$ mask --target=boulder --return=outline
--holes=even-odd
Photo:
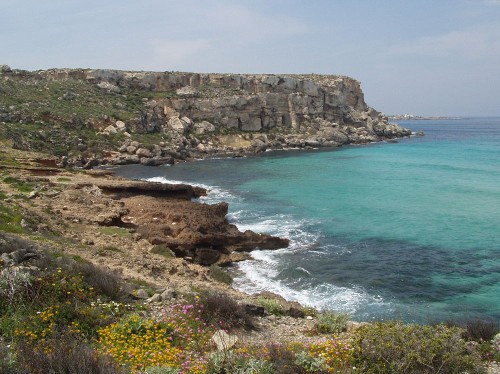
[[[185,124],[177,117],[171,117],[168,122],[168,126],[173,130],[179,132],[181,132],[185,130]]]
[[[211,339],[212,341],[216,346],[218,351],[227,351],[231,349],[238,341],[238,337],[235,335],[231,335],[227,333],[223,330],[219,330],[214,333],[214,334]]]
[[[196,134],[204,134],[212,132],[216,130],[216,127],[211,123],[207,121],[203,121],[199,123],[196,123],[194,126],[194,130]]]
[[[151,151],[146,148],[138,148],[135,153],[139,158],[146,157],[146,158],[151,157]]]

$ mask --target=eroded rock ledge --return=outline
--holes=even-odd
[[[173,251],[177,257],[181,257],[203,265],[219,264],[224,265],[249,258],[248,252],[257,248],[264,249],[275,249],[287,247],[290,240],[263,234],[259,234],[249,230],[242,232],[234,225],[227,222],[228,205],[224,203],[210,205],[190,200],[206,193],[204,189],[187,185],[174,185],[151,182],[130,181],[110,178],[106,179],[83,179],[68,183],[62,191],[48,198],[51,211],[55,211],[67,221],[80,224],[103,226],[118,226],[133,231],[135,240],[146,240],[152,245],[163,245]],[[47,198],[46,192],[39,192],[38,196]]]

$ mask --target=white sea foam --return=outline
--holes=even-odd
[[[279,261],[273,255],[272,251],[256,251],[251,253],[254,259],[239,264],[237,273],[234,277],[234,287],[246,293],[253,294],[265,291],[270,291],[278,294],[289,300],[320,309],[326,309],[344,312],[351,314],[364,315],[363,311],[372,308],[383,309],[387,311],[391,308],[391,304],[385,301],[381,297],[371,295],[362,289],[358,288],[341,287],[327,283],[313,286],[295,285],[293,280],[279,279]],[[312,274],[303,267],[297,268],[305,273],[304,277],[308,278]]]
[[[212,186],[200,183],[189,182],[176,180],[166,179],[168,178],[158,176],[158,177],[145,178],[146,181],[157,182],[168,184],[188,184],[197,187],[203,188],[207,191],[207,195],[199,198],[198,200],[208,203],[212,203],[225,202],[232,203],[240,199],[236,196],[228,191],[217,186]]]
[[[240,231],[250,230],[260,233],[266,233],[290,239],[290,247],[277,250],[257,250],[252,252],[253,260],[238,263],[234,277],[234,287],[244,292],[252,294],[264,291],[270,291],[279,294],[288,299],[321,309],[329,309],[351,313],[359,312],[360,308],[379,307],[388,307],[381,298],[372,296],[361,289],[342,287],[327,283],[315,286],[311,285],[306,287],[303,283],[304,278],[312,280],[312,273],[304,267],[297,265],[296,270],[303,275],[293,279],[281,279],[280,275],[284,268],[282,261],[287,255],[306,250],[309,256],[325,256],[331,251],[340,254],[349,252],[347,248],[340,246],[318,247],[319,234],[304,227],[315,227],[314,222],[306,222],[285,214],[277,214],[265,217],[247,205],[241,197],[229,191],[216,186],[168,179],[164,177],[153,177],[145,180],[156,182],[176,184],[185,183],[204,188],[208,191],[207,196],[202,197],[198,200],[208,203],[229,202],[231,211],[227,216],[228,221],[236,225]]]

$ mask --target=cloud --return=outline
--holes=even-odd
[[[390,55],[417,55],[442,57],[447,56],[455,56],[472,60],[495,57],[500,57],[500,28],[496,25],[483,25],[477,27],[465,30],[456,30],[444,34],[428,37],[421,38],[409,43],[395,47],[390,50]]]
[[[242,5],[223,2],[210,9],[206,9],[206,15],[211,25],[216,30],[241,41],[254,43],[269,39],[276,39],[288,37],[303,33],[307,31],[307,26],[301,21],[293,17],[287,15],[274,12],[265,13],[265,10],[247,7]]]
[[[150,45],[153,51],[153,55],[155,59],[165,66],[175,66],[194,57],[198,54],[210,50],[212,47],[210,41],[206,39],[184,40],[167,40],[155,39],[150,41]]]

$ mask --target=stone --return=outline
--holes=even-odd
[[[135,154],[135,153],[137,149],[138,148],[132,145],[130,145],[126,147],[126,152],[130,154]]]
[[[231,335],[227,333],[223,330],[219,330],[214,333],[214,334],[211,339],[212,341],[216,346],[218,351],[226,351],[232,348],[238,341],[238,337],[234,335]]]
[[[116,121],[115,125],[116,131],[120,132],[124,132],[126,130],[126,126],[124,122],[122,121]]]
[[[165,289],[161,294],[161,300],[164,301],[169,301],[175,298],[176,298],[177,294],[175,290],[169,289]]]
[[[193,87],[189,86],[185,86],[176,90],[176,94],[180,96],[187,97],[191,96],[195,96],[197,92]]]
[[[115,93],[117,94],[121,93],[121,91],[119,87],[108,82],[104,81],[97,84],[97,85],[99,88],[107,90],[109,92]]]
[[[117,132],[116,128],[112,125],[110,125],[106,127],[102,132],[102,133],[110,135],[108,134],[116,134]]]
[[[144,289],[139,289],[133,294],[139,299],[148,299],[149,297],[149,296],[148,292]]]
[[[169,119],[168,124],[168,125],[172,130],[180,132],[184,131],[185,127],[185,124],[177,117],[173,117]]]
[[[65,100],[70,101],[76,99],[78,96],[79,95],[71,91],[67,91],[69,92],[65,92],[62,97],[62,100]]]
[[[151,157],[151,152],[146,148],[138,148],[135,153],[139,158],[144,157]]]
[[[160,302],[162,299],[161,295],[159,293],[155,293],[154,295],[147,299],[146,300],[147,303],[153,303]]]
[[[207,121],[203,121],[199,123],[196,123],[194,126],[194,130],[196,134],[203,134],[215,131],[216,129],[216,127],[211,123]]]

